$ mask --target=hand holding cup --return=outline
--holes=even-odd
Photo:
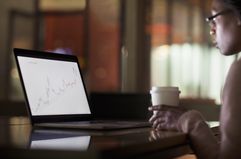
[[[149,121],[153,124],[153,128],[157,129],[176,130],[176,125],[178,120],[181,115],[185,112],[183,108],[179,107],[179,96],[180,92],[178,88],[179,87],[152,87],[151,91],[150,91],[152,103],[153,106],[149,107],[149,111],[153,111],[153,114]]]

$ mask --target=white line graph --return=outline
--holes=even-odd
[[[42,96],[38,98],[35,110],[33,111],[38,112],[42,107],[43,106],[49,106],[57,100],[61,98],[61,96],[65,94],[69,90],[74,88],[77,84],[77,76],[75,68],[73,68],[73,77],[76,77],[70,81],[66,81],[65,79],[61,79],[62,83],[62,84],[56,87],[52,87],[54,86],[50,85],[54,82],[50,82],[50,78],[48,75],[46,78],[46,83],[45,92]]]
[[[68,62],[64,61],[41,59],[37,59],[26,57],[19,58],[19,62],[24,82],[27,95],[31,109],[32,115],[50,115],[71,114],[75,114],[90,113],[89,106],[87,100],[86,95],[81,77],[79,72],[77,63],[73,62]]]

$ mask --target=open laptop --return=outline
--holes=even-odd
[[[67,128],[90,129],[105,129],[109,130],[114,129],[119,129],[151,126],[148,122],[134,121],[96,121],[92,113],[83,79],[77,57],[72,55],[59,54],[48,52],[46,52],[14,48],[14,53],[19,74],[25,95],[28,112],[33,126],[37,126],[55,128]]]

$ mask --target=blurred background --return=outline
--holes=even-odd
[[[12,51],[13,47],[29,49],[44,50],[60,53],[77,55],[81,65],[88,92],[139,93],[148,93],[152,86],[178,86],[181,91],[181,97],[188,99],[207,99],[220,106],[220,94],[228,68],[232,62],[237,57],[233,56],[227,57],[222,56],[217,49],[213,47],[209,35],[209,26],[205,21],[205,17],[210,16],[210,6],[211,0],[92,0],[0,0],[0,97],[1,101],[24,101],[23,93],[13,57]],[[8,105],[1,105],[2,109],[12,109],[5,107]]]

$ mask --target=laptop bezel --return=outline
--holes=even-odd
[[[92,108],[90,103],[87,91],[81,69],[79,64],[78,59],[76,56],[72,55],[61,54],[52,52],[42,51],[24,49],[18,48],[14,48],[13,50],[16,63],[22,87],[24,93],[25,101],[27,107],[27,111],[30,118],[31,122],[32,125],[40,123],[51,122],[64,122],[92,120],[93,118]],[[33,116],[30,107],[29,101],[27,95],[23,78],[18,59],[19,56],[28,57],[32,57],[42,59],[48,59],[53,60],[66,61],[75,62],[78,66],[78,67],[83,84],[84,89],[87,100],[90,110],[90,114],[76,114],[66,115],[68,114],[60,115],[49,115]]]

